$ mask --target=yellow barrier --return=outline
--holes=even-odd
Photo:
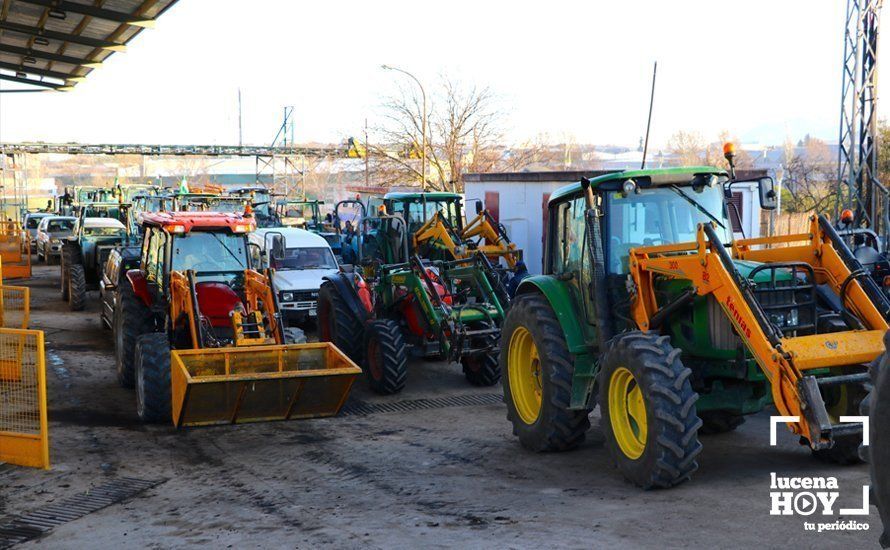
[[[3,266],[3,276],[7,278],[27,278],[31,276],[31,262],[30,245],[23,232],[8,234],[2,233],[2,229],[0,229],[0,260]]]
[[[30,289],[27,287],[4,285],[0,281],[0,327],[7,328],[17,328],[24,329],[28,328],[30,309]]]
[[[44,332],[36,330],[0,328],[0,462],[47,469],[49,468],[44,339]]]

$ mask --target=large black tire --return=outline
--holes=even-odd
[[[78,262],[69,266],[68,271],[68,286],[69,292],[68,303],[70,311],[80,311],[84,309],[87,295],[86,280],[84,266]]]
[[[507,419],[513,424],[513,432],[519,439],[523,447],[535,451],[562,451],[571,449],[582,443],[590,424],[588,416],[590,410],[570,408],[574,361],[555,313],[546,298],[538,293],[519,296],[512,304],[504,323],[501,337],[499,365],[504,380],[502,385],[507,406]],[[540,397],[536,415],[522,404],[529,402],[522,397],[526,395],[529,372],[539,384],[537,393],[530,398]],[[538,360],[523,361],[521,350],[526,346],[532,346]],[[513,361],[511,361],[511,346],[515,346]]]
[[[884,548],[890,548],[890,357],[886,352],[872,363],[870,370],[873,387],[862,411],[870,416],[870,445],[863,448],[863,453],[868,456],[874,499],[874,503],[877,507],[883,524],[883,533],[879,541]],[[885,346],[890,347],[890,331],[884,337]]]
[[[146,333],[154,331],[155,327],[150,311],[134,293],[128,281],[124,280],[116,290],[113,330],[115,346],[115,359],[118,382],[122,387],[133,388],[135,384],[135,350],[138,337]]]
[[[660,336],[654,333],[633,331],[614,338],[602,359],[598,385],[605,442],[617,466],[628,480],[644,489],[667,488],[688,480],[698,467],[696,459],[702,448],[697,435],[702,423],[697,414],[695,404],[699,397],[690,385],[691,371],[680,362],[680,350],[671,346],[669,336]],[[642,411],[645,417],[645,424],[636,419]]]
[[[485,387],[495,385],[501,378],[501,373],[498,355],[494,353],[478,353],[461,358],[462,369],[466,379],[472,385]]]
[[[698,433],[704,435],[712,435],[730,432],[742,425],[746,420],[744,416],[725,411],[708,411],[699,413],[703,424]]]
[[[370,386],[373,391],[386,395],[397,393],[404,388],[407,377],[407,366],[408,358],[407,347],[402,336],[400,327],[397,322],[385,319],[372,321],[367,325],[364,336],[365,358],[364,370]]]
[[[169,341],[165,333],[148,333],[140,336],[136,341],[135,363],[137,414],[144,423],[154,423],[169,422],[171,418],[171,385],[170,352]]]
[[[318,315],[317,319],[319,340],[323,342],[331,342],[357,364],[362,364],[364,332],[361,320],[355,317],[332,283],[326,281],[320,287],[317,305],[318,309]]]

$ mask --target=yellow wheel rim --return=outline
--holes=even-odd
[[[509,343],[508,354],[508,371],[510,392],[514,406],[521,420],[526,424],[531,425],[538,419],[541,408],[543,379],[539,354],[531,334],[525,327],[518,327],[513,333]]]
[[[644,452],[646,445],[648,429],[647,425],[646,408],[643,395],[632,373],[626,367],[619,367],[612,375],[609,383],[608,396],[609,414],[612,430],[619,447],[625,456],[633,460],[638,459]]]

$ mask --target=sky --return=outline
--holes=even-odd
[[[115,54],[70,93],[0,94],[0,141],[202,144],[232,144],[238,141],[237,96],[241,89],[244,144],[269,144],[280,126],[284,105],[294,105],[296,142],[339,142],[351,135],[360,135],[366,118],[372,127],[380,118],[383,98],[412,83],[405,76],[379,68],[383,63],[415,73],[432,96],[443,76],[494,90],[510,142],[521,142],[544,134],[557,143],[570,139],[578,143],[636,145],[645,128],[653,60],[659,63],[651,142],[660,147],[677,130],[695,131],[714,141],[723,130],[744,141],[768,144],[809,135],[837,142],[845,0],[670,0],[608,0],[525,2],[450,0],[442,3],[397,1],[181,0],[159,19],[156,28],[143,31],[122,54]]]

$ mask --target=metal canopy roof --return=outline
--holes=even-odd
[[[126,45],[144,28],[153,26],[155,20],[178,0],[0,0],[0,79],[61,91],[69,90],[113,53],[125,51]]]

